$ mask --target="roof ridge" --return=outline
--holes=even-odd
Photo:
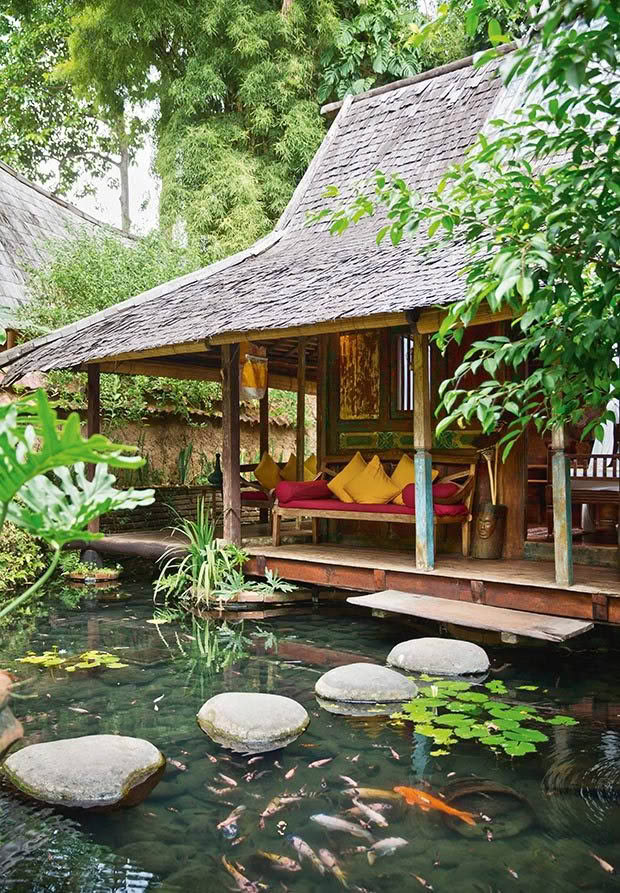
[[[481,53],[477,53],[425,71],[411,77],[398,80],[382,86],[373,88],[367,91],[358,94],[346,96],[345,99],[323,105],[319,111],[323,116],[339,110],[347,99],[355,102],[375,96],[394,91],[405,87],[441,76],[473,65],[476,58]],[[497,47],[497,52],[502,56],[518,48],[516,41]]]
[[[55,195],[48,190],[30,180],[0,159],[0,170],[3,170],[15,179],[66,210],[70,211],[76,215],[95,225],[108,229],[113,230],[123,237],[138,240],[140,237],[134,234],[127,233],[114,225],[98,219],[80,209],[64,199]]]

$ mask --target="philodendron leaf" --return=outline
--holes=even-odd
[[[20,502],[12,501],[8,507],[7,520],[54,545],[60,547],[73,540],[91,540],[99,538],[98,534],[90,533],[87,528],[90,521],[109,511],[120,509],[131,509],[138,505],[147,505],[153,502],[153,490],[133,490],[121,491],[114,489],[115,477],[107,471],[107,466],[102,464],[96,466],[92,481],[86,478],[84,463],[77,463],[73,472],[66,468],[55,469],[57,482],[44,475],[39,475],[22,486],[20,493]]]
[[[86,439],[81,435],[81,422],[78,413],[71,413],[66,420],[60,420],[50,405],[44,392],[39,390],[31,396],[0,407],[0,502],[9,503],[26,483],[57,468],[71,466],[79,462],[96,464],[106,463],[114,467],[136,468],[142,466],[143,459],[125,454],[136,451],[134,447],[112,443],[106,436],[98,434]]]

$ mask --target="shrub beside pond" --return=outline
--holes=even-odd
[[[44,556],[44,549],[41,541],[26,531],[19,528],[8,522],[4,522],[0,544],[0,601],[4,594],[22,586],[30,584],[40,575],[47,565]]]

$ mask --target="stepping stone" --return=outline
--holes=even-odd
[[[146,740],[130,737],[102,734],[35,744],[26,747],[9,756],[4,764],[4,771],[7,778],[19,791],[38,801],[48,804],[72,808],[97,809],[135,805],[144,799],[161,778],[165,768],[165,757],[157,748]]]
[[[331,669],[319,678],[315,686],[315,695],[329,700],[356,703],[370,703],[403,702],[416,696],[418,689],[414,682],[399,673],[382,666],[368,663],[354,663]]]
[[[213,741],[235,752],[244,753],[261,753],[281,748],[296,740],[309,724],[309,716],[303,706],[291,698],[271,694],[247,692],[227,692],[212,697],[203,705],[197,715],[197,720],[201,728]]]
[[[387,663],[409,671],[429,673],[435,675],[464,675],[484,673],[489,669],[489,660],[485,651],[475,643],[444,638],[425,637],[410,640],[397,644],[390,652],[387,658]]]

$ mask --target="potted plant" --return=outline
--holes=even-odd
[[[499,456],[499,445],[495,443],[495,447],[484,448],[480,453],[487,465],[490,488],[490,501],[483,502],[479,507],[476,517],[471,554],[473,558],[484,559],[498,559],[502,558],[507,511],[507,506],[497,502],[497,491]]]
[[[79,582],[94,583],[104,582],[108,583],[117,579],[122,571],[122,565],[118,564],[100,566],[94,562],[86,561],[82,561],[77,551],[72,551],[64,554],[59,561],[63,576],[73,581]]]

